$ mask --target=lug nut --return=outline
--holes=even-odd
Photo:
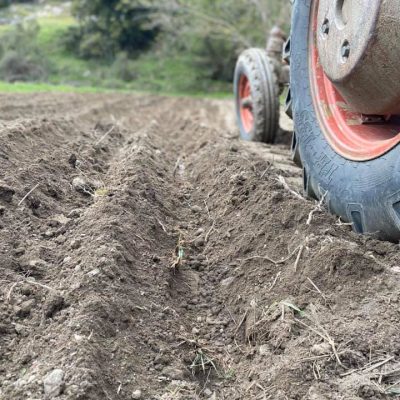
[[[346,40],[343,44],[341,48],[341,55],[343,60],[347,60],[349,58],[351,49],[349,42]]]
[[[329,20],[327,19],[325,19],[323,24],[321,28],[321,31],[324,35],[328,35],[329,33],[330,27]]]

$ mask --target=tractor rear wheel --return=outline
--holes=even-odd
[[[248,141],[256,141],[268,143],[274,143],[279,127],[279,98],[277,77],[274,71],[272,63],[268,57],[266,51],[262,49],[253,48],[245,51],[240,56],[236,66],[234,81],[236,108],[236,112],[241,138]]]
[[[400,74],[397,61],[400,53],[400,44],[395,37],[398,33],[398,26],[387,26],[389,20],[397,21],[400,11],[395,0],[385,2],[375,1],[367,9],[361,1],[360,6],[341,0],[295,0],[293,7],[290,50],[292,106],[295,130],[292,149],[299,155],[303,169],[304,191],[308,196],[324,200],[332,213],[353,224],[355,232],[371,234],[379,238],[395,241],[400,239],[400,130],[399,90]],[[387,75],[389,70],[391,75],[389,80]],[[383,53],[386,58],[382,61]]]

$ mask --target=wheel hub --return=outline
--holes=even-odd
[[[369,115],[379,115],[400,114],[400,24],[400,6],[398,0],[319,0],[317,23],[317,44],[320,61],[325,74],[333,84],[353,111]]]
[[[241,75],[239,82],[239,91],[240,111],[241,119],[245,130],[250,133],[253,128],[254,122],[253,107],[251,93],[251,88],[250,83],[246,75]]]

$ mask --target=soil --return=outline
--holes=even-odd
[[[344,400],[393,398],[400,393],[400,258],[398,245],[355,235],[349,226],[328,214],[320,204],[301,198],[301,170],[290,161],[287,139],[275,147],[238,141],[231,102],[150,96],[41,94],[0,96],[0,398],[9,400],[36,399],[208,399]]]

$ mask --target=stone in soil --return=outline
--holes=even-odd
[[[46,376],[43,381],[44,388],[44,392],[48,399],[54,398],[58,396],[63,392],[64,386],[64,371],[60,369],[54,369],[53,371],[49,372]]]

